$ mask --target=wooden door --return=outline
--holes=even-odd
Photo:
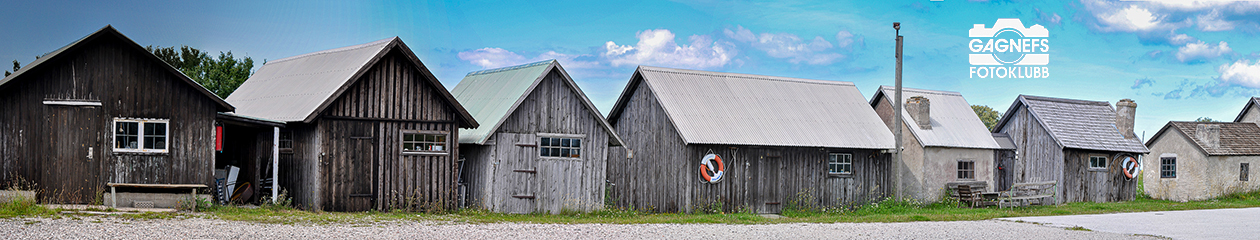
[[[374,171],[377,161],[376,152],[378,139],[376,132],[376,124],[372,122],[352,121],[328,121],[332,126],[332,136],[330,148],[333,152],[329,169],[332,173],[329,180],[330,200],[330,207],[336,211],[366,211],[375,206],[376,196],[374,191],[376,187],[376,175]]]
[[[995,150],[994,178],[994,191],[1008,191],[1013,183],[1014,175],[1013,169],[1014,165],[1015,152],[1012,150]]]
[[[501,199],[503,199],[501,208],[503,212],[512,213],[533,213],[537,207],[537,188],[536,184],[537,162],[539,155],[538,141],[533,134],[521,134],[497,133],[499,138],[507,141],[497,147],[500,166],[498,170],[500,179],[496,180],[495,184],[501,184],[507,191],[503,192]]]
[[[45,202],[64,203],[91,203],[105,189],[99,178],[101,161],[105,159],[101,138],[111,131],[102,131],[102,124],[108,122],[101,119],[100,107],[58,106],[48,106],[48,114],[45,119],[48,127],[46,139],[48,148],[44,152],[50,157],[42,163],[41,179],[39,186],[42,190],[41,197]]]
[[[760,206],[758,213],[780,213],[783,197],[781,193],[782,186],[780,185],[781,179],[781,169],[782,165],[779,150],[761,150],[761,155],[758,159],[757,168],[758,173],[755,185],[757,189],[754,197],[755,203]]]

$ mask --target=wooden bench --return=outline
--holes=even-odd
[[[147,184],[125,183],[106,183],[111,189],[111,205],[113,208],[117,208],[117,194],[116,187],[143,188],[151,188],[174,189],[191,189],[192,203],[195,206],[197,197],[196,194],[198,188],[208,188],[208,186],[203,184]],[[193,207],[193,211],[196,211],[196,207]]]
[[[952,197],[958,199],[960,203],[965,203],[972,207],[990,206],[994,203],[984,196],[992,194],[984,192],[988,187],[988,183],[984,181],[963,181],[961,182],[952,182],[946,183],[946,187],[949,191]]]
[[[1057,181],[1046,181],[1044,182],[1022,183],[1013,184],[1011,188],[1004,198],[999,198],[999,208],[1008,206],[1013,207],[1024,206],[1028,206],[1034,199],[1038,205],[1044,205],[1048,202],[1054,203],[1057,193]]]

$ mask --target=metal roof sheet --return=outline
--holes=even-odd
[[[610,135],[610,144],[621,145],[622,141],[600,113],[555,59],[509,67],[471,72],[453,89],[452,93],[479,122],[488,123],[477,128],[461,132],[459,138],[460,143],[484,144],[520,104],[551,71],[558,71],[566,83],[576,95],[580,96],[587,109]]]
[[[1024,95],[1020,95],[1015,102],[999,122],[995,129],[1001,129],[1013,112],[1021,105],[1027,106],[1033,117],[1037,119],[1063,147],[1094,150],[1140,153],[1150,152],[1138,139],[1125,139],[1115,125],[1116,113],[1109,102],[1056,98]]]
[[[827,81],[743,74],[713,72],[640,66],[636,72],[640,79],[651,89],[686,143],[693,144],[715,144],[888,149],[894,148],[893,136],[852,82]],[[623,94],[617,106],[622,106],[629,98]]]
[[[956,92],[903,88],[903,97],[922,96],[928,99],[931,129],[920,129],[910,113],[904,107],[902,111],[903,120],[922,146],[995,149],[1000,147],[984,124],[960,93]],[[875,105],[874,101],[881,100],[886,101],[895,95],[895,88],[891,86],[881,86],[871,101],[871,106]]]
[[[1182,136],[1190,140],[1196,147],[1210,156],[1229,155],[1235,156],[1242,155],[1260,155],[1260,126],[1254,123],[1247,122],[1243,123],[1225,122],[1170,122],[1148,141],[1148,145],[1154,143],[1156,139],[1160,138],[1172,130],[1180,131]],[[1220,125],[1219,142],[1219,147],[1215,148],[1210,148],[1207,144],[1196,137],[1197,130],[1198,125]]]
[[[158,58],[150,52],[146,50],[138,44],[115,29],[110,24],[104,27],[67,45],[48,53],[0,80],[0,86],[3,86],[14,79],[52,59],[58,59],[62,53],[78,47],[82,43],[90,39],[95,39],[96,37],[109,35],[117,37],[135,49],[145,53],[151,60],[161,63],[168,71],[175,75],[186,83],[193,86],[197,90],[219,104],[220,110],[229,111],[235,110],[235,107],[223,99],[208,90],[203,86],[190,78],[172,66]]]
[[[992,137],[997,143],[1000,147],[999,149],[1009,150],[1013,150],[1017,149],[1013,141],[1008,134],[1004,133],[991,133]]]
[[[228,97],[228,101],[238,106],[237,114],[291,122],[310,122],[345,89],[349,87],[356,78],[391,49],[397,48],[413,62],[427,81],[444,96],[463,120],[460,127],[478,127],[477,122],[431,74],[398,37],[393,37],[374,42],[305,54],[268,62],[257,70],[253,75]]]

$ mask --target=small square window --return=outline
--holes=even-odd
[[[957,178],[960,180],[975,180],[975,172],[974,161],[957,161]]]
[[[1091,169],[1103,169],[1107,168],[1107,158],[1104,156],[1093,156],[1089,157],[1090,160],[1089,165]]]
[[[166,152],[168,145],[168,120],[114,119],[114,150],[121,152]]]
[[[852,154],[842,153],[830,153],[828,160],[828,174],[852,174]]]
[[[1161,164],[1160,165],[1160,172],[1161,178],[1176,178],[1176,157],[1161,157],[1160,160]]]

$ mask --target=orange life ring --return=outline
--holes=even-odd
[[[1139,174],[1141,170],[1141,164],[1134,157],[1130,156],[1125,156],[1123,160],[1121,161],[1122,165],[1122,171],[1127,178],[1131,179],[1136,178]]]
[[[702,179],[706,182],[711,183],[715,183],[721,180],[724,175],[724,164],[722,160],[718,155],[710,153],[704,156],[700,162],[700,171]],[[712,167],[716,164],[716,168]],[[712,176],[709,172],[713,172]]]

